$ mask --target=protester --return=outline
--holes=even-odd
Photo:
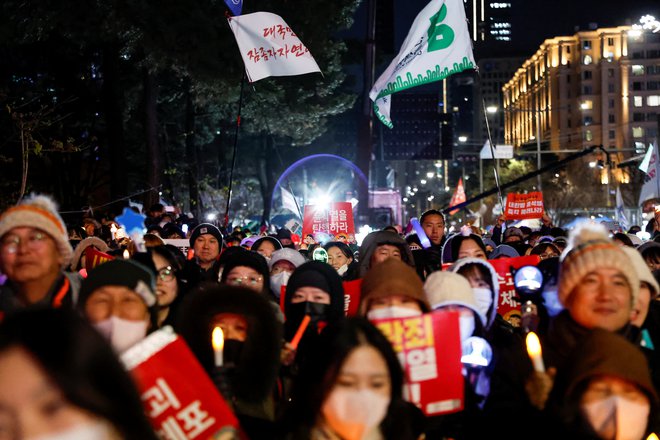
[[[192,294],[182,303],[179,332],[209,375],[214,378],[216,385],[236,414],[244,431],[250,439],[263,439],[272,438],[279,397],[276,385],[282,336],[282,325],[276,318],[266,297],[243,287],[208,284]],[[215,366],[211,335],[215,326],[222,328],[225,336],[224,349],[224,369],[218,370]]]
[[[273,298],[270,288],[268,264],[263,256],[253,251],[247,251],[237,247],[225,264],[223,268],[220,283],[236,286],[242,286],[264,295],[268,298]]]
[[[107,253],[109,249],[108,245],[104,241],[97,237],[87,237],[77,244],[74,251],[69,268],[74,273],[87,268],[85,251],[91,247],[100,252]]]
[[[78,307],[98,331],[110,342],[117,353],[122,353],[146,337],[147,333],[158,328],[158,306],[154,273],[140,263],[130,260],[116,259],[100,265],[93,269],[82,283]]]
[[[80,275],[66,272],[63,269],[69,265],[73,251],[68,239],[67,229],[57,211],[57,206],[52,199],[44,195],[32,195],[18,204],[6,210],[0,217],[0,271],[6,275],[8,281],[0,287],[0,317],[27,306],[54,307],[72,307],[76,304],[80,281]]]
[[[358,274],[359,264],[353,259],[353,253],[347,244],[342,242],[334,241],[332,242],[328,242],[324,247],[328,254],[328,263],[334,268],[344,281],[354,280],[358,278]]]
[[[520,256],[519,252],[511,246],[505,244],[501,244],[496,247],[489,255],[489,259],[493,260],[501,258],[514,258]]]
[[[361,315],[371,320],[390,318],[417,316],[429,311],[430,307],[424,293],[422,282],[413,268],[396,259],[388,259],[372,268],[364,278],[361,287],[361,296],[359,310]]]
[[[451,271],[465,277],[471,285],[476,304],[477,310],[486,329],[490,329],[494,322],[497,314],[497,308],[499,300],[499,284],[497,274],[493,267],[486,260],[475,258],[465,258],[458,261],[452,266]]]
[[[162,327],[166,325],[175,326],[175,319],[178,307],[185,293],[186,286],[182,277],[182,266],[180,261],[177,257],[176,251],[180,253],[177,249],[172,250],[166,246],[158,246],[149,249],[149,253],[155,269],[156,277],[156,290],[158,306],[158,327]]]
[[[423,213],[420,218],[420,224],[431,242],[431,246],[439,252],[444,244],[445,240],[445,219],[443,214],[439,211],[432,209]]]
[[[206,223],[202,223],[192,230],[189,240],[190,246],[194,252],[194,258],[187,261],[183,271],[185,279],[191,289],[198,285],[199,283],[207,281],[218,281],[220,266],[219,268],[218,258],[223,246],[223,241],[221,232],[216,226]]]
[[[540,243],[533,247],[530,252],[530,255],[539,255],[540,259],[543,260],[554,257],[559,257],[561,251],[553,243],[546,242]]]
[[[471,257],[486,260],[487,258],[487,253],[485,245],[480,236],[471,233],[470,229],[466,228],[466,229],[446,240],[442,250],[442,263],[451,263],[463,258],[467,258]]]
[[[106,341],[73,311],[40,309],[20,312],[6,318],[0,327],[0,437],[4,439],[133,439],[156,440],[157,438],[145,416],[141,400],[133,382]]]
[[[260,254],[268,261],[276,250],[284,248],[277,238],[270,236],[265,236],[257,239],[252,245],[251,250]]]
[[[291,231],[286,228],[282,228],[277,230],[276,237],[279,242],[283,248],[296,249],[292,239],[292,235]]]
[[[298,267],[305,263],[305,259],[300,252],[290,248],[284,248],[274,252],[269,263],[270,275],[270,285],[271,291],[277,301],[279,302],[282,290],[282,288],[287,285],[291,275],[295,270]]]
[[[376,265],[389,258],[397,259],[402,261],[411,267],[415,266],[412,254],[405,240],[397,234],[387,231],[377,231],[369,234],[365,237],[360,247],[359,253],[360,257],[360,277],[364,277],[369,270]]]
[[[365,320],[356,317],[331,325],[325,329],[314,349],[313,363],[307,365],[295,387],[292,404],[284,423],[285,436],[286,440],[357,439],[385,439],[412,440],[422,438],[424,419],[419,410],[402,400],[403,375],[399,362],[389,342],[379,331]]]
[[[551,418],[546,429],[539,430],[543,438],[586,438],[643,440],[647,438],[658,415],[658,396],[652,385],[644,357],[635,347],[622,337],[607,331],[595,329],[578,344],[572,351],[565,367],[559,371],[548,404],[548,412]]]

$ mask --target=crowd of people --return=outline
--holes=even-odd
[[[445,216],[437,210],[426,211],[419,220],[423,234],[390,227],[368,234],[358,246],[350,236],[298,238],[284,227],[271,234],[238,228],[228,231],[153,207],[146,218],[144,235],[130,236],[111,218],[85,218],[67,226],[49,196],[32,195],[0,214],[0,439],[140,439],[171,438],[152,426],[133,377],[120,357],[160,329],[169,327],[184,340],[241,425],[237,439],[450,439],[501,438],[642,439],[659,432],[660,348],[660,239],[643,242],[633,232],[610,231],[593,223],[568,232],[555,226],[545,214],[539,230],[511,226],[501,217],[489,233],[470,225],[448,234]],[[405,391],[409,372],[391,341],[373,323],[451,312],[457,316],[463,358],[464,396],[459,410],[430,415]],[[542,278],[537,289],[518,292],[520,312],[503,315],[499,309],[501,276],[493,267],[493,260],[533,255]],[[532,330],[541,338],[543,368],[537,368],[526,350],[526,335]],[[219,369],[210,331],[219,326],[224,333],[223,368]],[[347,285],[359,281],[359,304],[353,316],[347,316]],[[468,355],[478,346],[485,362],[475,364]],[[189,251],[169,243],[187,239]]]

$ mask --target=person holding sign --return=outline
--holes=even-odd
[[[15,439],[97,439],[102,440],[137,439],[158,440],[145,415],[140,397],[132,380],[107,342],[75,312],[70,310],[33,309],[15,313],[7,317],[0,328],[0,437]]]
[[[389,342],[382,333],[362,318],[351,318],[329,325],[321,335],[318,343],[313,348],[313,360],[301,372],[300,380],[295,385],[291,406],[284,417],[285,440],[298,440],[343,439],[347,440],[376,439],[416,440],[422,437],[424,417],[420,410],[402,399],[403,374],[400,364]]]
[[[154,274],[148,268],[133,260],[116,259],[102,264],[91,271],[86,279],[82,282],[78,307],[99,332],[107,338],[118,353],[123,352],[144,338],[150,330],[156,330],[158,326],[158,307]]]
[[[231,406],[249,438],[271,438],[279,399],[276,384],[279,367],[279,358],[282,336],[282,326],[273,312],[270,301],[265,296],[245,287],[206,285],[203,289],[193,292],[182,304],[179,326],[180,333],[208,374],[214,379],[216,386]],[[212,342],[212,335],[217,326],[223,331],[222,365],[218,365]]]

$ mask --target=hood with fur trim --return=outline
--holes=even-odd
[[[179,332],[207,372],[211,373],[214,368],[214,354],[211,342],[211,336],[215,316],[222,313],[230,313],[244,316],[247,322],[247,337],[237,365],[232,388],[237,398],[247,402],[261,402],[274,390],[279,369],[279,359],[282,340],[282,326],[276,316],[269,300],[264,296],[245,288],[210,283],[203,286],[184,300],[179,316]]]
[[[363,241],[359,249],[360,277],[364,277],[370,267],[370,261],[373,254],[378,246],[386,244],[396,246],[400,249],[402,261],[415,269],[414,259],[407,242],[397,234],[390,231],[376,231],[367,235]]]

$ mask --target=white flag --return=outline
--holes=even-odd
[[[370,98],[374,103],[374,110],[379,119],[388,127],[394,127],[390,118],[391,95],[402,90],[441,80],[455,73],[475,67],[470,37],[462,0],[432,0],[417,16],[399,53],[385,71],[378,79],[370,91]]]
[[[653,151],[650,158],[646,172],[646,174],[639,198],[639,205],[641,206],[645,201],[656,198],[660,198],[660,167],[657,144],[652,146]]]
[[[249,81],[254,82],[270,76],[289,76],[321,71],[314,59],[309,51],[283,19],[278,15],[266,12],[258,12],[229,18],[229,23],[237,42],[246,70]]]
[[[624,205],[621,192],[619,187],[617,187],[616,194],[616,219],[619,223],[622,229],[622,230],[626,231],[629,227],[629,222],[625,214]]]
[[[288,210],[296,214],[300,215],[300,209],[296,202],[294,195],[289,191],[282,187],[281,187],[281,195],[283,204],[283,208]]]
[[[648,173],[648,171],[652,155],[653,155],[654,149],[653,145],[649,145],[649,147],[643,159],[638,168],[645,173]]]

